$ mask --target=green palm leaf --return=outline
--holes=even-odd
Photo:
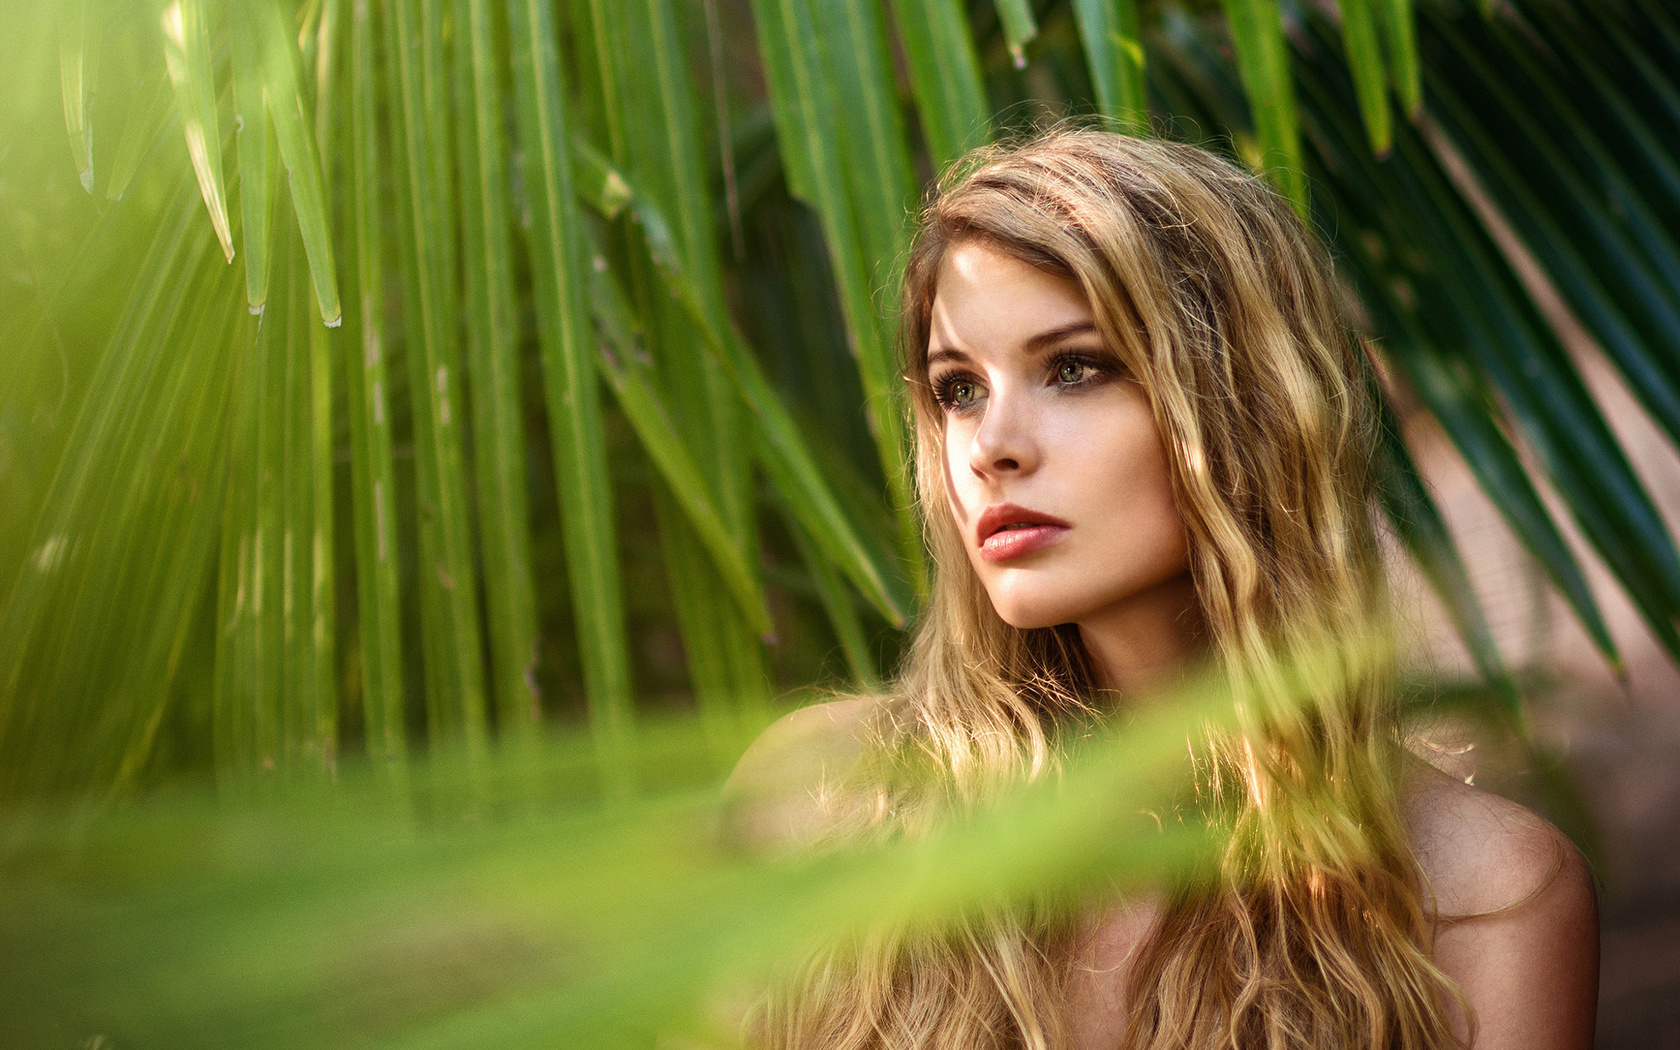
[[[93,142],[88,110],[97,82],[97,60],[101,50],[97,46],[89,47],[89,36],[103,28],[96,8],[90,21],[87,0],[60,5],[58,25],[60,64],[60,88],[63,100],[65,125],[69,135],[83,189],[92,193],[94,181]]]
[[[234,253],[222,173],[221,136],[217,119],[209,43],[202,0],[173,0],[162,14],[164,52],[195,173],[215,231],[227,259],[232,260]]]
[[[578,620],[582,663],[597,739],[610,749],[621,748],[632,726],[629,665],[612,520],[610,479],[605,462],[592,340],[584,297],[587,262],[578,232],[553,11],[547,0],[509,0],[509,19],[522,165],[531,220],[527,225],[527,244],[532,267],[547,408],[554,451],[573,600]]]
[[[1257,167],[1264,172],[1304,215],[1307,207],[1306,186],[1302,176],[1301,152],[1288,53],[1278,6],[1261,0],[1224,0],[1224,8],[1258,139]]]
[[[351,471],[362,695],[367,752],[377,766],[396,769],[404,763],[407,747],[405,722],[397,511],[385,316],[385,271],[381,192],[384,157],[375,104],[377,31],[369,5],[353,5],[350,33],[350,68],[347,83],[351,105],[348,209],[354,231],[357,293],[353,300],[358,341],[343,354],[346,377],[345,407],[351,438]]]
[[[981,83],[977,53],[960,0],[893,0],[896,23],[914,82],[917,106],[932,165],[940,170],[968,150],[990,139],[990,117]]]
[[[253,0],[257,55],[260,60],[263,92],[281,158],[285,169],[321,320],[331,328],[340,325],[342,317],[316,144],[306,117],[297,71],[297,51],[293,34],[287,31],[276,0]]]
[[[907,448],[907,411],[880,317],[874,306],[875,285],[869,251],[898,241],[900,236],[877,230],[866,216],[897,227],[896,203],[904,200],[897,182],[909,165],[896,159],[891,134],[897,120],[881,111],[888,93],[879,83],[886,63],[870,46],[872,21],[859,14],[841,23],[853,33],[836,40],[833,25],[801,0],[756,0],[754,6],[790,191],[815,209],[821,219],[865,393],[865,409],[900,523],[901,554],[919,588],[921,579],[919,533],[912,514],[909,479],[903,465]],[[841,150],[863,143],[887,151],[884,159],[870,163],[870,197],[851,188],[853,167]],[[872,194],[889,193],[884,202]]]
[[[717,721],[729,719],[737,709],[758,708],[769,699],[760,641],[775,634],[759,587],[756,519],[751,510],[751,451],[737,439],[742,411],[727,376],[710,367],[679,306],[657,289],[645,251],[628,250],[643,332],[655,366],[641,383],[615,383],[620,399],[666,483],[655,496],[668,579],[697,703]],[[696,279],[714,319],[727,316],[695,98],[675,11],[665,0],[651,0],[617,9],[599,5],[592,8],[599,65],[616,86],[602,95],[603,116],[628,174],[671,219],[672,248]],[[695,455],[685,465],[700,473],[677,478],[669,452],[649,442],[656,419],[670,420]],[[730,562],[714,561],[725,580],[708,570],[707,549],[720,556],[725,544],[734,552]],[[706,491],[706,503],[723,516],[713,521],[700,512],[696,488]],[[633,376],[635,355],[622,343],[619,352]],[[658,412],[648,412],[655,389],[665,391]]]
[[[239,193],[247,303],[252,313],[260,315],[266,303],[270,268],[271,219],[274,208],[272,146],[273,135],[266,104],[266,89],[262,54],[265,44],[258,23],[258,4],[235,4],[229,9],[236,144],[238,153]]]
[[[1074,0],[1074,8],[1087,64],[1090,70],[1099,110],[1106,116],[1114,118],[1129,129],[1147,129],[1148,100],[1144,69],[1144,52],[1139,30],[1139,17],[1135,0]]]
[[[537,630],[523,436],[518,324],[508,189],[508,155],[502,124],[503,68],[492,0],[456,0],[452,9],[457,36],[454,63],[456,153],[462,200],[463,273],[467,295],[467,329],[480,551],[491,645],[493,691],[500,729],[505,735],[530,729],[539,719],[539,706],[529,673],[537,653]]]
[[[406,354],[415,446],[420,569],[417,575],[424,646],[428,724],[432,734],[482,744],[486,733],[486,708],[477,595],[477,570],[473,556],[461,425],[465,421],[456,320],[453,187],[445,159],[450,138],[441,127],[447,112],[437,97],[441,61],[435,55],[442,0],[394,0],[384,19],[386,64],[392,97],[396,141],[397,234],[405,291]]]
[[[1614,668],[1620,651],[1543,491],[1542,475],[1661,641],[1679,652],[1680,555],[1569,355],[1512,269],[1483,215],[1497,210],[1671,439],[1680,437],[1680,169],[1677,23],[1661,4],[1514,3],[1484,16],[1465,5],[1349,0],[1334,19],[1307,5],[1231,0],[1220,5],[841,0],[757,0],[754,35],[731,11],[711,11],[705,42],[756,39],[763,85],[726,59],[703,92],[699,25],[672,3],[416,0],[221,5],[174,0],[125,16],[90,0],[66,0],[43,19],[60,100],[40,115],[63,131],[52,163],[91,186],[96,142],[122,123],[104,191],[114,203],[56,270],[131,306],[70,319],[70,293],[3,302],[33,378],[54,375],[66,323],[81,324],[63,365],[67,421],[8,461],[24,495],[4,518],[0,753],[20,756],[11,791],[97,772],[105,785],[215,764],[235,780],[266,765],[318,767],[345,745],[401,766],[415,728],[473,746],[587,699],[599,742],[622,746],[639,704],[631,680],[698,700],[715,729],[810,676],[836,648],[856,681],[871,686],[908,621],[925,584],[904,459],[909,426],[891,343],[891,297],[924,178],[1033,106],[1088,106],[1139,127],[1198,127],[1265,170],[1330,233],[1387,365],[1434,415]],[[1399,535],[1442,593],[1479,666],[1510,704],[1509,681],[1442,520],[1402,446],[1390,442],[1385,503]],[[620,554],[656,541],[668,599],[624,601]],[[160,599],[156,621],[132,626],[99,601],[105,578]],[[155,458],[177,447],[216,506],[176,502]],[[94,695],[64,663],[88,643],[122,696]],[[52,232],[63,210],[101,205],[78,190],[30,229]],[[332,333],[343,253],[351,332]],[[189,233],[193,186],[212,220]],[[72,734],[69,711],[100,729]],[[1391,119],[1390,91],[1413,121]],[[582,62],[561,70],[566,40]]]

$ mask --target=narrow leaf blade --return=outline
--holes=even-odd
[[[1072,0],[1081,41],[1092,78],[1100,111],[1129,129],[1141,132],[1148,128],[1148,101],[1144,74],[1145,64],[1136,0]]]
[[[265,95],[281,157],[288,173],[288,182],[321,319],[328,327],[336,327],[343,322],[318,154],[312,128],[304,113],[304,101],[297,73],[297,51],[294,34],[288,33],[274,0],[248,0],[256,5],[256,16],[262,36],[261,51]]]
[[[1392,146],[1392,134],[1387,93],[1387,79],[1372,6],[1374,0],[1340,0],[1343,44],[1372,150],[1380,156],[1386,154]]]
[[[227,261],[231,262],[234,254],[222,169],[221,142],[209,48],[202,0],[172,0],[161,15],[165,57],[195,174],[215,232]]]
[[[632,729],[629,661],[612,516],[610,478],[604,458],[599,398],[588,310],[583,300],[587,267],[577,226],[568,143],[569,137],[553,8],[549,0],[508,0],[521,163],[531,216],[525,229],[534,275],[544,379],[573,596],[596,740],[610,752],[623,747]]]
[[[1027,63],[1024,51],[1025,46],[1038,36],[1038,28],[1028,0],[995,0],[995,7],[1004,31],[1006,44],[1016,69],[1024,69]]]
[[[94,89],[97,49],[89,47],[88,30],[98,26],[98,12],[90,28],[87,9],[88,0],[64,0],[59,7],[60,76],[65,120],[81,183],[85,191],[92,193],[94,180],[92,128],[88,119],[88,109]]]
[[[1307,198],[1289,57],[1278,6],[1266,0],[1223,0],[1238,66],[1254,121],[1260,149],[1260,169],[1305,217],[1307,213]]]

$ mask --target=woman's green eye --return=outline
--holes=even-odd
[[[966,377],[959,374],[949,374],[930,381],[931,393],[936,404],[944,411],[953,411],[967,408],[981,400],[982,392],[980,384],[971,376]]]
[[[1083,363],[1075,361],[1065,361],[1058,367],[1058,376],[1061,382],[1068,384],[1076,384],[1084,378],[1086,367]]]

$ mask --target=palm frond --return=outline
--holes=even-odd
[[[892,348],[890,299],[924,177],[1027,112],[1059,108],[1190,133],[1259,166],[1332,238],[1382,368],[1433,415],[1614,668],[1620,651],[1545,491],[1548,486],[1668,649],[1680,655],[1680,555],[1568,350],[1505,255],[1516,237],[1672,440],[1680,437],[1680,246],[1680,99],[1673,14],[1656,4],[1512,3],[1486,15],[1462,3],[1350,0],[1329,18],[1321,6],[1238,0],[1223,5],[760,0],[728,27],[763,69],[696,67],[715,42],[668,0],[554,6],[551,0],[405,0],[238,5],[174,0],[120,13],[89,0],[66,0],[29,24],[57,37],[57,99],[37,115],[71,138],[70,188],[102,175],[108,200],[43,188],[30,209],[109,209],[79,248],[53,247],[60,271],[113,304],[72,319],[68,292],[20,304],[30,399],[50,390],[65,331],[77,332],[55,420],[4,463],[21,495],[3,517],[0,738],[11,793],[81,781],[126,785],[211,766],[236,779],[296,764],[327,769],[346,746],[399,768],[416,740],[485,743],[586,705],[601,746],[624,747],[654,688],[698,701],[718,727],[815,675],[834,651],[855,683],[874,687],[927,585],[905,458],[908,420]],[[1390,440],[1383,503],[1508,712],[1518,712],[1509,677],[1439,512],[1403,446]],[[658,595],[625,581],[626,554],[655,546]],[[158,614],[138,623],[113,611],[105,580]],[[124,691],[88,693],[94,668]],[[164,449],[190,465],[162,474]]]

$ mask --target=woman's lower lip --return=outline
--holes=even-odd
[[[1039,551],[1059,541],[1071,530],[1066,526],[1042,524],[1021,528],[999,530],[988,537],[980,545],[980,557],[987,562],[998,562],[1016,559]]]

